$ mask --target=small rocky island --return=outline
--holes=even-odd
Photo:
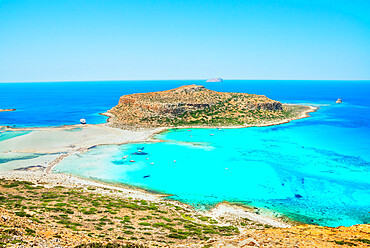
[[[223,82],[223,79],[221,78],[212,78],[210,79],[209,79],[205,82]]]
[[[243,93],[218,92],[207,89],[203,86],[195,85],[189,85],[166,91],[125,95],[120,98],[118,105],[107,111],[112,117],[110,121],[113,126],[120,127],[130,126],[149,127],[170,127],[193,126],[255,126],[260,125],[275,124],[302,117],[305,113],[313,111],[310,107],[298,105],[284,105],[280,102],[272,100],[263,95],[259,95]]]
[[[9,112],[14,111],[17,109],[0,109],[0,112]]]

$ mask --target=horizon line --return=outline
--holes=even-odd
[[[0,84],[3,83],[59,83],[78,82],[110,82],[131,81],[190,81],[194,80],[198,81],[202,81],[206,82],[209,78],[207,79],[129,79],[101,80],[68,80],[46,81],[16,81],[0,82]],[[370,81],[370,79],[241,79],[243,78],[237,79],[227,79],[221,78],[225,81],[235,81],[239,80],[250,81]]]

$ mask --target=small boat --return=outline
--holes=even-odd
[[[137,151],[141,153],[142,151],[143,150],[139,150]]]
[[[174,160],[174,163],[176,163],[176,160]]]
[[[213,136],[215,134],[210,134],[210,136]]]
[[[145,175],[147,176],[143,176],[143,178],[147,178],[151,176],[149,175]]]
[[[81,119],[80,120],[81,125],[82,124],[86,124],[86,120],[83,118]]]
[[[153,161],[151,164],[152,165],[154,165]]]
[[[148,153],[142,152],[143,151],[139,152],[131,153],[134,155],[148,155]]]
[[[128,162],[135,162],[135,160],[131,160]]]
[[[128,158],[128,155],[125,155],[121,158],[125,159]]]
[[[336,103],[342,103],[342,101],[339,97],[339,99],[337,99]]]

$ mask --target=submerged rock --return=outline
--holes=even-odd
[[[302,198],[303,196],[299,194],[295,194],[295,197],[298,198]]]

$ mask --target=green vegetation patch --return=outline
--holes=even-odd
[[[215,235],[227,236],[236,234],[240,231],[235,227],[226,227],[214,225],[216,221],[210,218],[192,214],[186,210],[167,202],[156,203],[140,200],[118,198],[100,194],[90,190],[72,189],[60,187],[48,188],[40,187],[30,184],[4,180],[0,185],[12,185],[4,188],[0,194],[0,207],[14,211],[17,216],[30,219],[36,224],[56,225],[60,228],[68,228],[74,232],[84,234],[88,236],[98,238],[102,243],[85,244],[77,247],[131,247],[121,242],[132,240],[148,239],[152,242],[170,244],[179,242],[192,243],[206,240]],[[14,241],[8,234],[4,233],[4,237],[0,241],[7,244]],[[36,236],[35,230],[29,229],[22,232],[27,236]],[[110,240],[119,240],[119,243],[106,244]],[[25,188],[33,187],[29,190]],[[55,234],[57,238],[59,234]]]

